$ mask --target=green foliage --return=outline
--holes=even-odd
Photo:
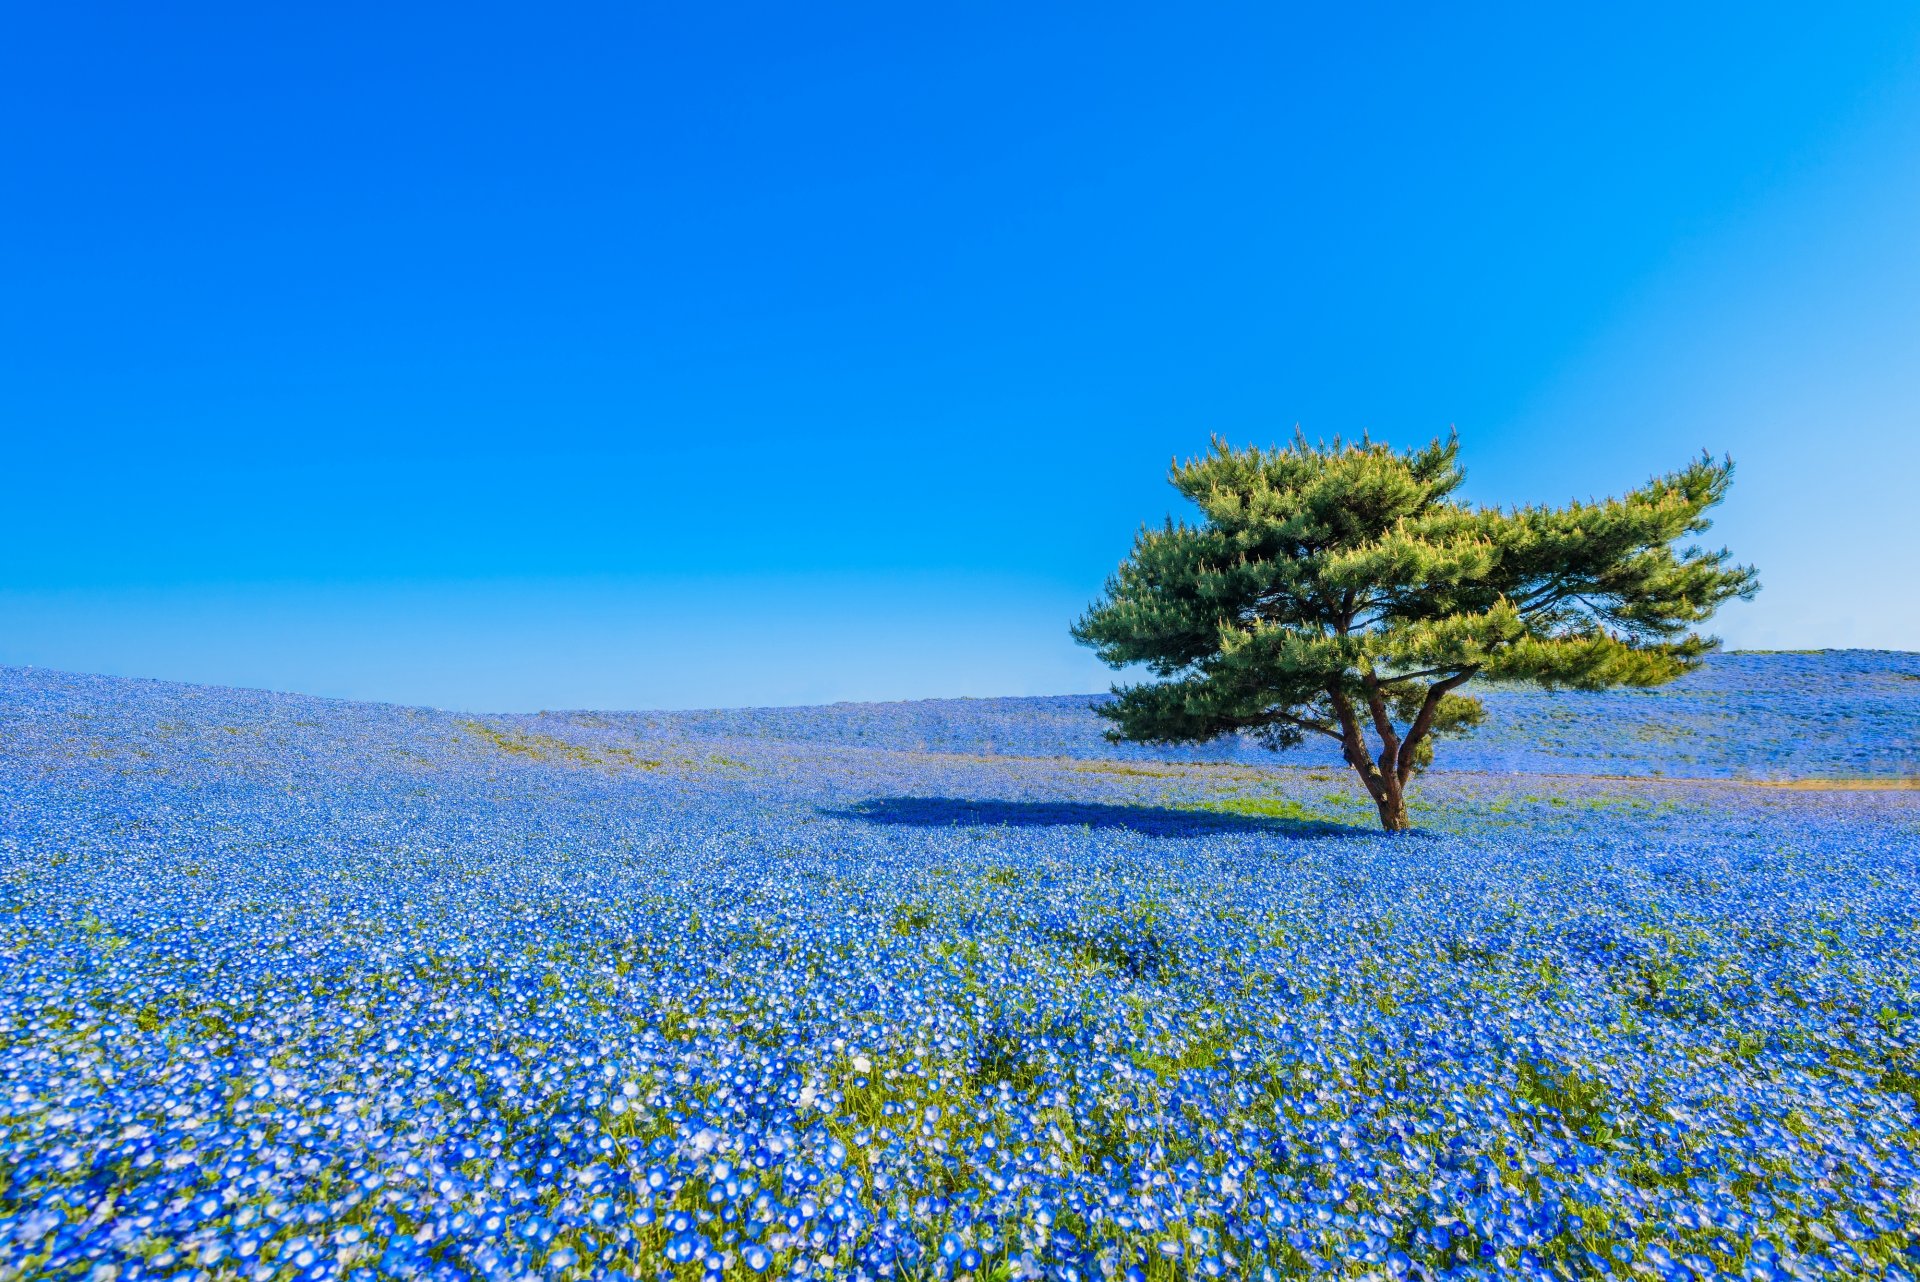
[[[1245,730],[1280,748],[1314,733],[1332,738],[1368,786],[1388,828],[1406,827],[1402,788],[1431,758],[1434,738],[1462,732],[1482,721],[1482,704],[1454,690],[1475,677],[1581,689],[1659,685],[1693,668],[1715,642],[1693,631],[1723,602],[1758,590],[1752,569],[1731,564],[1729,553],[1674,545],[1709,528],[1704,512],[1725,498],[1733,464],[1706,457],[1614,500],[1515,509],[1477,508],[1453,498],[1463,479],[1455,438],[1402,454],[1368,441],[1315,448],[1299,437],[1288,448],[1235,450],[1216,440],[1213,453],[1173,467],[1170,482],[1199,509],[1201,520],[1143,528],[1100,600],[1074,625],[1074,636],[1115,667],[1144,664],[1157,680],[1119,687],[1102,712],[1116,723],[1111,737],[1150,742],[1193,742]]]

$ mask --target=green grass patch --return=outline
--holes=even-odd
[[[477,721],[468,720],[457,723],[459,728],[503,753],[525,759],[555,764],[613,770],[655,771],[668,763],[662,759],[642,757],[630,749],[616,745],[585,745],[542,733],[504,731]]]

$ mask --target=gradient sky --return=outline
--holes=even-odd
[[[99,5],[12,5],[0,30],[0,662],[473,708],[682,706],[1097,690],[1110,676],[1065,634],[1143,520],[1170,511],[1165,465],[1220,434],[1239,444],[1362,431],[1405,445],[1459,428],[1473,500],[1511,504],[1618,492],[1705,449],[1735,457],[1739,477],[1712,537],[1762,569],[1762,595],[1720,616],[1729,645],[1920,647],[1920,8],[1910,3],[1688,6],[916,6]]]

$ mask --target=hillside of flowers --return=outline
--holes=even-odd
[[[569,1279],[1810,1278],[1920,1278],[1920,791],[1755,784],[1914,775],[1920,656],[1723,656],[1685,684],[1639,695],[1495,694],[1487,732],[1451,746],[1414,794],[1417,834],[1388,838],[1336,762],[1226,750],[1211,761],[1104,745],[1086,700],[988,700],[731,713],[478,715],[0,668],[0,1279]]]
[[[1673,686],[1595,694],[1480,685],[1473,689],[1491,711],[1486,726],[1470,739],[1446,746],[1440,769],[1749,778],[1896,777],[1920,775],[1920,652],[1837,651],[1810,653],[1738,653],[1709,656],[1703,669]],[[1099,696],[1057,696],[1041,698],[969,699],[643,714],[624,719],[637,732],[777,738],[803,743],[918,748],[942,752],[1274,763],[1273,754],[1255,744],[1226,741],[1194,749],[1172,751],[1104,742],[1105,722],[1084,715]],[[1311,743],[1282,757],[1291,765],[1326,761],[1326,747]]]

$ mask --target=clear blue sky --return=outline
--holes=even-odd
[[[0,28],[0,661],[478,708],[701,705],[1100,689],[1109,675],[1064,632],[1145,519],[1170,510],[1164,467],[1218,433],[1242,443],[1360,431],[1407,444],[1459,427],[1474,499],[1503,503],[1615,492],[1710,448],[1742,469],[1715,535],[1763,570],[1762,596],[1721,616],[1733,645],[1920,647],[1920,6],[1249,6],[129,5],[13,5]]]

